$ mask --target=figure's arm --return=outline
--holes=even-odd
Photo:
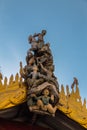
[[[36,33],[32,36],[34,37],[37,37],[40,33]]]
[[[51,95],[51,99],[54,103],[54,95]]]
[[[31,97],[32,98],[35,100],[38,100],[38,98],[35,93],[33,93],[30,95]]]
[[[32,93],[31,96],[32,97],[36,97],[36,94]]]
[[[39,61],[39,63],[40,65],[43,70],[47,73],[48,73],[48,70],[44,67],[43,66]]]
[[[44,67],[43,66],[41,63],[39,63],[41,67],[48,75],[52,76],[52,73],[49,71]]]
[[[42,96],[40,96],[36,98],[39,100],[42,99]]]
[[[27,77],[31,77],[32,75],[32,71],[30,74],[29,73]]]

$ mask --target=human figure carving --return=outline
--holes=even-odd
[[[35,64],[32,68],[32,72],[30,73],[29,74],[27,78],[28,85],[31,87],[36,87],[39,83],[44,81],[43,77],[44,76],[39,73],[41,72],[38,72],[38,66],[36,65]]]
[[[34,52],[38,50],[38,44],[35,38],[35,36],[34,38],[31,34],[28,39],[28,40],[31,45],[30,51],[34,51]]]
[[[44,42],[44,37],[46,33],[46,30],[42,30],[41,33],[35,33],[34,35],[30,35],[28,39],[29,43],[31,44],[31,48],[29,49],[27,53],[26,60],[27,65],[25,65],[25,66],[22,70],[21,76],[24,78],[27,85],[27,103],[30,111],[32,108],[32,110],[37,109],[39,112],[39,110],[43,111],[43,110],[50,113],[50,114],[55,113],[57,104],[58,104],[59,100],[59,86],[57,80],[57,79],[54,75],[54,71],[53,58],[50,47],[50,44]],[[46,89],[43,91],[44,87]]]
[[[46,74],[46,75],[43,76],[46,80],[51,81],[54,83],[57,88],[58,89],[59,89],[59,86],[57,80],[56,82],[56,77],[54,77],[53,73],[45,68],[44,68],[42,64],[40,63],[41,68],[43,69]],[[58,90],[58,91],[59,91],[60,90]]]
[[[32,36],[34,37],[38,37],[37,41],[39,45],[39,48],[42,48],[44,44],[44,40],[43,37],[45,36],[46,32],[46,30],[42,30],[42,32],[40,33],[36,33]]]
[[[27,52],[26,61],[27,65],[31,66],[32,65],[35,63],[35,59],[34,56],[31,51],[29,51]]]
[[[44,111],[48,111],[49,113],[54,114],[57,108],[57,106],[53,107],[50,102],[50,99],[53,103],[54,101],[54,95],[49,96],[50,92],[48,89],[44,89],[42,93],[43,93],[43,95],[38,97],[34,94],[32,94],[32,98],[33,96],[37,101],[36,105],[32,106],[29,107],[29,108],[31,111],[34,110],[40,109]]]
[[[79,82],[78,84],[78,80],[75,76],[74,79],[74,80],[71,86],[72,90],[74,87],[74,85],[78,86]]]

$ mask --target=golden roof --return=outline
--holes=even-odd
[[[68,84],[65,88],[62,84],[61,86],[59,96],[60,96],[60,100],[59,101],[60,105],[58,105],[58,109],[62,111],[65,115],[77,122],[84,127],[87,128],[87,111],[86,104],[86,100],[85,98],[82,104],[82,102],[78,86],[78,84],[76,84],[74,88],[73,86],[70,92]],[[12,107],[13,106],[15,106],[22,103],[26,101],[26,86],[23,81],[20,75],[17,73],[15,76],[15,78],[12,74],[8,80],[6,76],[2,81],[2,76],[0,73],[0,110]],[[20,72],[21,70],[23,68],[20,68]]]

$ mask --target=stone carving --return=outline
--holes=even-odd
[[[44,37],[46,33],[46,30],[42,30],[42,32],[40,33],[35,33],[34,35],[30,35],[28,39],[29,43],[31,44],[31,48],[28,50],[26,58],[26,64],[21,73],[22,78],[23,78],[27,85],[27,103],[30,111],[38,112],[44,114],[50,114],[55,115],[56,109],[57,111],[57,106],[59,102],[59,86],[57,80],[57,79],[54,74],[53,56],[52,55],[49,42],[48,44],[44,42]]]

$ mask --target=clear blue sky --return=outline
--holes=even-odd
[[[55,74],[58,79],[60,85],[60,87],[62,83],[65,87],[68,83],[69,87],[71,85],[73,81],[73,77],[77,77],[79,81],[79,85],[80,93],[82,98],[86,97],[87,100],[87,0],[0,0],[0,69],[4,76],[10,77],[11,73],[15,75],[19,70],[19,62],[22,61],[24,67],[25,63],[25,59],[27,51],[30,47],[27,40],[29,35],[32,34],[36,33],[41,32],[42,29],[46,29],[47,33],[45,37],[45,42],[50,42],[50,45],[54,59],[55,70]]]

